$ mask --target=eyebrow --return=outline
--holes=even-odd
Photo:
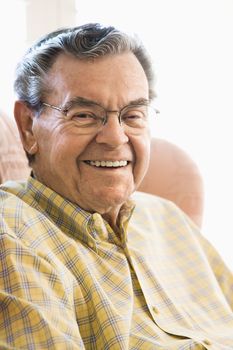
[[[74,104],[78,104],[86,106],[90,106],[97,105],[102,107],[103,108],[105,107],[96,101],[79,96],[75,96],[66,103],[62,108],[65,111],[72,107]],[[150,102],[148,99],[144,98],[137,98],[139,99],[131,100],[126,106],[142,105],[149,104]],[[124,109],[124,106],[123,107]]]

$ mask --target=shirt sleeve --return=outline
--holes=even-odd
[[[205,237],[201,236],[200,235],[200,240],[204,250],[209,263],[221,289],[227,301],[231,308],[232,311],[233,309],[233,272],[229,269],[220,255],[215,248]]]
[[[230,270],[217,250],[207,238],[200,232],[200,228],[190,219],[191,218],[172,202],[171,201],[170,204],[176,211],[185,223],[191,230],[198,241],[203,251],[204,255],[207,260],[211,270],[229,306],[233,311],[233,271]]]
[[[69,349],[76,350],[85,348],[77,325],[73,303],[72,287],[71,283],[64,283],[68,276],[63,276],[44,258],[40,256],[22,241],[8,234],[2,234],[0,237],[0,349],[21,348],[35,350],[44,349]]]

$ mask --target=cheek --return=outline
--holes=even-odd
[[[143,177],[144,177],[149,165],[150,155],[150,138],[148,133],[145,137],[145,135],[139,139],[136,139],[132,140],[132,143],[135,154],[135,158],[134,175],[134,179],[136,184],[138,184],[142,181]]]
[[[46,157],[48,161],[57,164],[65,164],[73,162],[75,163],[76,160],[80,155],[86,148],[90,140],[82,138],[78,135],[70,133],[64,133],[60,130],[51,134],[51,132],[38,135],[39,155]]]

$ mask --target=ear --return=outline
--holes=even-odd
[[[34,114],[33,116],[33,111],[29,108],[27,106],[24,102],[20,101],[16,101],[15,103],[14,110],[14,114],[17,125],[22,143],[25,151],[31,155],[33,155],[37,152],[38,148],[37,142],[33,132],[33,118],[35,118]]]

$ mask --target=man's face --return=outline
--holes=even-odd
[[[63,113],[46,107],[40,117],[33,119],[33,131],[37,146],[35,162],[33,166],[36,177],[43,183],[64,197],[77,204],[84,209],[91,212],[98,212],[111,218],[116,217],[120,207],[137,187],[141,181],[148,167],[150,142],[150,138],[148,128],[143,129],[140,133],[135,135],[127,132],[119,123],[116,113],[109,113],[108,122],[95,133],[79,133],[78,128],[74,126],[72,122],[65,119]],[[107,110],[119,110],[133,101],[140,99],[148,99],[148,83],[144,72],[140,64],[134,55],[130,53],[103,57],[92,61],[82,61],[67,55],[60,55],[48,75],[48,83],[52,93],[48,95],[45,102],[57,106],[64,105],[71,100],[77,97],[81,97],[95,102],[101,105]],[[95,161],[108,161],[113,162],[124,161],[125,166],[114,167],[96,166]]]

